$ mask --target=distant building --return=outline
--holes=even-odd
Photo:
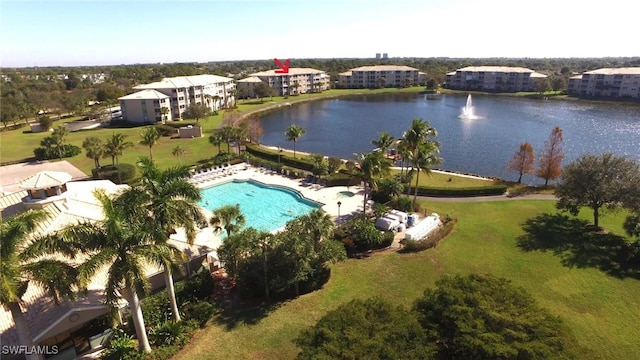
[[[381,60],[381,53],[376,53],[375,58],[379,60],[380,58]]]
[[[497,66],[470,66],[459,69],[446,75],[445,87],[450,89],[463,90],[474,90],[496,92],[508,92],[531,91],[535,91],[535,79],[546,78],[546,75],[538,73],[530,69],[519,67]]]
[[[382,58],[384,59],[388,59],[388,53],[383,53]]]
[[[391,87],[403,87],[419,85],[426,85],[427,75],[417,69],[411,67],[398,65],[378,65],[374,66],[364,66],[352,69],[348,71],[339,74],[338,85],[343,88],[368,88]]]
[[[589,97],[601,97],[624,98],[640,99],[640,67],[629,67],[627,68],[603,68],[586,72],[580,75],[573,76],[569,79],[567,91],[569,95]]]
[[[232,105],[235,86],[233,79],[214,75],[196,75],[167,78],[157,82],[135,86],[133,89],[141,91],[119,98],[123,119],[132,122],[145,123],[162,121],[162,107],[166,107],[170,110],[165,120],[180,119],[188,106],[192,104],[203,103],[213,111]]]
[[[254,77],[259,79],[264,83],[274,90],[276,95],[281,96],[285,96],[294,95],[312,92],[321,92],[330,88],[330,76],[323,71],[311,68],[289,68],[287,73],[276,73],[276,70],[270,70],[251,74],[250,77]]]

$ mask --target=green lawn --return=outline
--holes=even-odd
[[[517,246],[517,238],[524,233],[520,225],[525,221],[545,212],[556,213],[552,201],[522,201],[471,203],[423,203],[429,210],[457,217],[459,221],[454,232],[435,249],[417,254],[382,253],[364,260],[351,260],[334,265],[332,277],[323,289],[284,303],[266,314],[253,307],[242,312],[216,317],[212,325],[200,332],[176,358],[197,359],[208,357],[224,357],[228,359],[285,359],[294,357],[298,350],[291,342],[303,328],[310,326],[328,311],[351,299],[378,296],[397,304],[410,306],[415,299],[443,273],[488,273],[507,278],[530,291],[540,304],[563,319],[575,341],[570,346],[579,359],[634,359],[640,351],[640,281],[631,278],[619,279],[589,266],[584,268],[564,266],[560,257],[550,252],[535,251],[525,252]],[[604,216],[601,224],[609,230],[620,234],[624,213]]]
[[[183,162],[189,164],[195,164],[199,161],[211,158],[217,154],[217,147],[211,146],[208,142],[209,135],[222,124],[228,114],[223,109],[218,114],[198,121],[203,128],[203,137],[194,139],[176,139],[162,138],[154,148],[154,160],[162,168],[179,164],[177,159],[171,153],[172,149],[179,145],[187,151],[187,155],[183,158]],[[422,91],[423,87],[413,87],[411,88],[397,89],[393,88],[372,90],[366,89],[335,89],[316,94],[304,94],[287,98],[281,97],[265,98],[263,103],[258,100],[240,100],[238,104],[237,113],[244,115],[272,107],[276,109],[280,105],[288,103],[340,96],[360,94],[407,92],[415,92]],[[0,162],[15,162],[33,157],[33,151],[48,133],[36,133],[24,132],[29,129],[26,126],[16,130],[0,132]],[[128,136],[128,140],[134,142],[136,146],[126,151],[119,161],[123,163],[134,163],[140,155],[148,155],[148,148],[137,144],[140,139],[139,135],[144,127],[109,129],[97,129],[74,132],[69,135],[68,142],[79,147],[87,136],[94,136],[105,139],[115,132],[120,132]],[[89,175],[93,166],[93,161],[85,157],[84,152],[80,155],[65,159]],[[57,126],[76,119],[72,118],[56,121],[53,126]],[[111,159],[103,159],[104,164],[110,163]]]
[[[458,188],[477,187],[493,185],[493,181],[483,180],[474,178],[459,176],[455,176],[455,174],[446,174],[435,172],[428,174],[421,170],[419,180],[419,185],[431,187],[452,188]],[[416,175],[414,174],[411,182],[411,186],[415,186]],[[392,174],[399,174],[401,170],[392,170]]]

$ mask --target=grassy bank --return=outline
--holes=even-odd
[[[274,307],[256,305],[221,314],[214,319],[213,324],[200,333],[176,358],[189,359],[224,356],[229,359],[286,359],[295,357],[297,350],[291,341],[297,336],[300,330],[313,324],[328,311],[351,299],[378,296],[399,305],[408,306],[443,273],[490,273],[510,279],[517,285],[524,287],[546,308],[563,319],[575,341],[570,346],[579,359],[633,359],[640,353],[640,344],[636,341],[640,333],[640,281],[635,279],[620,279],[588,266],[584,268],[565,266],[561,258],[552,252],[524,251],[518,247],[518,237],[524,234],[521,225],[528,219],[547,212],[556,213],[552,201],[514,201],[507,202],[463,203],[423,203],[429,210],[458,217],[459,221],[454,232],[435,249],[420,253],[404,255],[393,252],[380,254],[368,259],[347,261],[333,266],[332,277],[323,289]],[[604,217],[603,224],[608,230],[621,234],[621,226],[624,215],[620,213]]]

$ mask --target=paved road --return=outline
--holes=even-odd
[[[528,195],[514,196],[510,197],[505,195],[486,196],[468,197],[436,197],[418,196],[419,199],[428,201],[441,202],[475,202],[498,201],[525,200],[556,200],[556,197],[553,195],[539,194],[526,194]]]

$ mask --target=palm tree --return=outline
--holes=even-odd
[[[189,169],[185,166],[175,167],[160,171],[150,158],[142,157],[138,164],[141,168],[142,176],[140,183],[122,193],[116,201],[120,203],[125,210],[134,211],[129,216],[133,216],[142,208],[146,209],[151,221],[150,226],[155,227],[153,239],[157,244],[166,245],[170,235],[179,227],[184,229],[189,244],[193,244],[196,231],[196,223],[200,224],[206,221],[196,204],[200,199],[200,193],[197,187],[187,181],[189,174]],[[181,321],[179,313],[173,284],[172,269],[172,264],[164,263],[163,266],[166,286],[175,322]],[[135,208],[126,204],[136,204]]]
[[[390,172],[391,164],[390,160],[384,157],[381,152],[370,152],[370,153],[359,154],[359,164],[356,168],[364,183],[363,214],[366,214],[367,190],[377,190],[378,180],[381,177],[388,176]]]
[[[56,147],[58,151],[58,154],[61,161],[62,159],[64,154],[65,142],[67,135],[68,137],[69,131],[62,125],[55,128],[51,136]]]
[[[233,138],[234,134],[234,127],[228,125],[223,127],[218,131],[227,144],[227,152],[230,153],[230,144],[229,144]]]
[[[185,150],[178,145],[172,149],[172,155],[177,157],[179,161],[180,165],[182,165],[181,158],[186,152],[186,150]]]
[[[291,280],[294,284],[296,296],[300,295],[299,286],[300,282],[308,279],[310,273],[311,263],[314,257],[313,241],[304,235],[304,226],[299,218],[287,223],[285,230],[277,235],[281,238],[282,243],[284,247],[284,253],[286,257],[292,260],[292,267],[290,270],[292,273]]]
[[[100,175],[100,158],[102,158],[104,154],[104,146],[100,138],[94,137],[88,137],[83,141],[82,146],[85,150],[86,157],[93,159],[95,168]]]
[[[237,154],[240,154],[241,148],[240,150],[241,143],[243,143],[246,139],[247,133],[245,129],[241,127],[233,127],[232,134],[232,138],[236,143]]]
[[[232,275],[234,279],[238,278],[240,266],[240,263],[246,259],[255,248],[258,242],[259,232],[255,229],[250,227],[232,234],[223,239],[221,246],[218,248],[217,253],[230,275]]]
[[[274,243],[277,237],[267,232],[262,231],[257,234],[254,244],[254,246],[258,247],[260,252],[262,253],[263,261],[263,274],[265,290],[265,297],[268,298],[270,297],[269,274],[268,259],[269,249],[274,247]]]
[[[334,223],[329,215],[321,209],[315,209],[308,214],[301,217],[298,219],[301,221],[304,232],[310,236],[313,240],[315,253],[318,253],[320,248],[321,241],[330,240],[333,232]]]
[[[241,212],[239,204],[234,205],[226,205],[214,210],[213,215],[210,220],[210,225],[218,227],[223,227],[227,233],[227,237],[231,235],[231,233],[240,230],[244,225],[246,221],[245,217]]]
[[[157,143],[160,136],[155,126],[151,126],[140,132],[142,140],[139,141],[139,144],[149,147],[150,159],[153,160],[152,147]]]
[[[210,135],[209,139],[209,143],[213,145],[218,147],[218,153],[222,152],[221,151],[221,143],[222,143],[224,139],[221,133],[219,132],[215,132],[214,134]]]
[[[294,159],[296,156],[296,143],[300,137],[304,135],[306,133],[305,129],[302,128],[294,124],[290,126],[284,134],[287,141],[293,141],[294,145]]]
[[[114,132],[111,137],[107,141],[105,148],[105,154],[112,157],[112,165],[116,166],[118,170],[118,179],[121,183],[121,175],[119,167],[119,158],[123,153],[125,149],[135,146],[133,143],[125,140],[127,136],[121,133],[116,133]]]
[[[437,143],[430,141],[419,145],[411,155],[410,161],[413,167],[417,170],[413,205],[415,208],[417,197],[420,171],[423,170],[429,175],[432,166],[441,163],[441,158],[436,155],[438,151]]]
[[[373,140],[371,141],[372,145],[373,145],[380,149],[380,151],[384,154],[386,154],[388,149],[395,143],[395,138],[392,136],[387,132],[378,133],[379,138],[377,139],[379,140]]]
[[[164,106],[160,108],[160,110],[162,117],[162,123],[165,124],[167,119],[167,116],[170,112],[169,108],[165,106]]]
[[[78,270],[67,262],[60,260],[61,256],[49,257],[45,254],[56,254],[68,255],[67,258],[72,258],[73,252],[69,253],[57,242],[47,244],[43,237],[35,238],[33,236],[38,226],[48,215],[41,211],[30,210],[4,221],[0,221],[0,237],[2,244],[0,251],[0,303],[10,311],[12,315],[20,344],[31,348],[35,345],[23,312],[20,305],[23,296],[31,284],[42,287],[49,296],[57,303],[61,297],[68,298],[74,298],[73,288],[76,282]],[[41,359],[39,354],[27,355],[27,359]]]
[[[59,236],[66,243],[79,244],[83,252],[89,257],[79,268],[79,278],[82,284],[88,283],[96,274],[105,269],[107,270],[106,277],[105,302],[113,318],[117,318],[118,305],[122,297],[128,301],[137,337],[140,351],[151,352],[144,321],[139,296],[148,292],[150,285],[146,273],[145,264],[160,266],[170,264],[175,267],[183,258],[183,253],[165,243],[158,243],[154,241],[156,229],[153,225],[154,220],[142,209],[135,204],[127,204],[126,208],[116,199],[112,199],[101,190],[95,190],[94,195],[102,205],[104,216],[102,221],[81,223],[69,226],[60,231]],[[135,216],[131,216],[131,212],[136,212]]]

